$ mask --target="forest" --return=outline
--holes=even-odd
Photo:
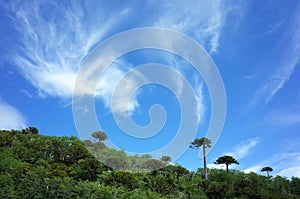
[[[166,156],[156,159],[148,155],[141,155],[129,156],[124,151],[108,148],[103,141],[107,139],[106,134],[99,132],[93,134],[94,140],[80,140],[74,136],[66,137],[39,135],[38,129],[30,127],[22,130],[0,131],[0,198],[87,198],[120,199],[158,199],[162,198],[181,199],[199,199],[204,198],[221,199],[225,198],[246,199],[279,199],[300,198],[300,179],[294,176],[290,179],[280,176],[273,176],[269,175],[270,168],[264,168],[268,175],[260,175],[252,172],[246,173],[236,170],[209,169],[201,168],[201,161],[199,160],[199,169],[195,171],[190,171],[180,165],[170,164],[170,157]],[[215,163],[225,163],[219,158]],[[196,143],[192,143],[195,148],[200,147]]]

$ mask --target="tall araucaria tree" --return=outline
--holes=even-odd
[[[210,139],[203,137],[199,139],[195,139],[192,143],[191,141],[190,145],[191,143],[190,148],[198,150],[201,146],[203,150],[204,162],[204,172],[205,180],[207,180],[207,174],[206,157],[206,148],[210,148],[211,147],[211,143],[212,143]]]
[[[91,136],[94,138],[99,140],[99,142],[107,140],[107,136],[106,133],[105,133],[101,131],[95,131],[97,132],[93,132]]]
[[[263,168],[262,167],[261,172],[265,172],[266,170],[267,173],[268,178],[269,176],[269,172],[272,172],[274,170],[270,167],[268,166]]]
[[[231,164],[239,164],[239,162],[231,156],[226,155],[221,157],[220,157],[216,160],[215,164],[225,164],[226,166],[226,171],[228,174],[228,166]]]

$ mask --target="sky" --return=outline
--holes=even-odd
[[[214,144],[207,156],[208,167],[225,168],[213,163],[221,155],[231,155],[241,163],[230,167],[243,171],[260,173],[262,167],[269,166],[273,168],[272,175],[293,176],[300,177],[300,78],[299,60],[300,53],[300,2],[295,0],[289,1],[201,1],[74,1],[6,1],[0,0],[0,129],[20,129],[31,126],[37,127],[42,135],[69,136],[74,135],[87,140],[92,132],[100,129],[108,134],[109,140],[107,144],[124,150],[129,153],[151,153],[155,156],[168,155],[157,151],[173,141],[182,125],[197,127],[194,132],[185,132],[182,138],[191,139],[205,136],[214,115],[213,105],[214,101],[226,103],[226,114],[224,125],[221,118],[218,125],[223,126],[222,131],[216,132],[218,139],[213,139]],[[136,40],[120,40],[105,51],[106,56],[101,56],[101,47],[115,35],[124,31],[147,27],[156,27],[182,34],[198,43],[203,49],[204,54],[199,54],[199,58],[204,58],[206,53],[213,62],[205,61],[200,63],[203,70],[218,71],[215,76],[220,75],[227,99],[213,97],[214,90],[204,74],[200,74],[186,57],[159,49],[145,48],[131,51],[116,57],[114,53],[130,45],[138,44],[139,39],[143,41],[157,40],[157,45],[165,45],[183,52],[190,52],[195,49],[167,35],[153,34],[136,35]],[[191,170],[195,170],[203,165],[200,152],[185,148],[175,162]],[[102,75],[83,69],[95,63],[96,68],[110,58],[114,58]],[[95,128],[89,117],[76,118],[77,112],[82,113],[93,112],[102,129]],[[77,106],[76,90],[93,103],[81,107]],[[79,79],[81,74],[93,76],[93,81]],[[189,140],[184,139],[180,144],[187,147]],[[189,89],[193,90],[192,97],[189,97]]]

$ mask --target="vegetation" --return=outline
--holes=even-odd
[[[33,128],[20,131],[0,131],[0,198],[79,198],[128,199],[197,198],[264,198],[300,198],[300,179],[295,177],[288,179],[280,176],[268,177],[252,173],[247,174],[236,170],[227,171],[216,169],[207,169],[207,182],[203,177],[204,168],[199,168],[196,172],[190,171],[179,165],[169,165],[170,158],[161,156],[161,160],[155,159],[148,155],[138,156],[128,156],[123,151],[109,150],[101,141],[93,142],[89,140],[81,141],[74,137],[60,137],[39,135],[37,129]],[[125,171],[117,170],[107,167],[92,156],[87,148],[94,148],[100,153],[107,154],[112,161],[118,152],[124,160],[120,167],[124,167],[123,163],[126,162]],[[150,168],[157,167],[158,163],[166,166],[153,172],[134,172],[138,170],[145,171]]]
[[[97,131],[92,133],[92,137],[99,140],[99,142],[107,140],[107,136],[104,132],[100,131]]]

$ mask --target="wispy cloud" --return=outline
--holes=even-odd
[[[221,30],[225,22],[226,16],[226,12],[221,1],[217,1],[211,2],[193,0],[195,1],[189,1],[188,5],[185,1],[167,2],[163,7],[163,13],[159,17],[159,19],[153,25],[161,27],[170,28],[188,34],[192,36],[196,39],[211,53],[215,53],[219,46],[219,41],[221,33]]]
[[[171,28],[185,33],[193,37],[205,47],[209,52],[213,53],[217,51],[219,44],[219,39],[226,15],[221,1],[210,2],[202,1],[193,1],[188,4],[181,1],[161,3],[148,2],[148,7],[144,10],[157,8],[157,12],[153,15],[149,16],[148,20],[142,21],[137,20],[136,16],[140,16],[140,13],[135,6],[121,5],[115,8],[110,8],[108,13],[106,6],[89,2],[81,3],[68,3],[63,5],[59,2],[50,2],[44,3],[37,1],[23,3],[6,3],[5,7],[11,15],[7,16],[15,25],[14,27],[20,35],[20,40],[17,42],[11,41],[11,47],[19,50],[12,53],[12,59],[15,65],[17,65],[26,79],[38,90],[39,96],[43,97],[52,96],[64,99],[68,99],[72,96],[78,71],[83,61],[96,45],[112,34],[121,30],[124,24],[129,22],[123,19],[131,19],[136,21],[135,27],[139,27],[155,25],[160,27]],[[106,73],[96,92],[97,97],[103,101],[105,106],[108,107],[110,102],[107,98],[111,97],[112,87],[125,71],[120,64],[119,66],[113,68]],[[195,88],[199,107],[199,112],[203,111],[202,94],[202,88],[198,84]],[[126,107],[133,111],[139,105],[135,97]],[[120,111],[125,109],[125,104],[121,102],[117,108]],[[134,78],[127,81],[133,86],[137,84]],[[177,82],[178,90],[182,89],[180,82]],[[85,90],[90,94],[95,91]],[[120,100],[124,99],[120,92]],[[46,14],[45,10],[52,10]]]
[[[16,108],[0,99],[0,129],[4,130],[19,129],[26,127],[26,121],[24,117]]]
[[[274,24],[273,26],[269,27],[269,28],[265,33],[265,35],[267,35],[271,34],[280,28],[284,23],[284,21],[287,19],[283,19],[285,20],[282,20]]]
[[[299,166],[294,166],[286,168],[280,171],[278,174],[279,175],[287,177],[300,177],[300,166],[298,165]]]
[[[88,4],[66,4],[62,5],[58,2],[52,2],[44,3],[35,1],[24,3],[9,3],[6,7],[11,13],[10,17],[15,25],[15,28],[21,36],[20,43],[12,43],[11,49],[14,46],[19,46],[19,52],[13,54],[11,60],[19,67],[26,78],[29,81],[38,89],[41,95],[46,95],[66,98],[72,95],[77,72],[83,60],[98,42],[102,41],[116,22],[116,20],[121,13],[115,12],[116,18],[109,18],[104,15],[97,15],[94,13],[103,13],[105,9],[100,6]],[[46,15],[45,10],[52,10]],[[91,20],[84,20],[89,16]]]
[[[260,172],[261,168],[266,167],[264,166],[269,166],[273,168],[273,175],[281,175],[286,177],[290,177],[294,176],[296,177],[300,177],[299,168],[300,170],[300,152],[281,152],[269,158],[268,158],[264,161],[260,162],[256,162],[254,166],[251,166],[243,170],[243,171],[247,173],[252,172],[256,172],[256,173]]]
[[[287,22],[286,26],[288,27],[282,34],[281,41],[278,41],[278,47],[280,50],[277,56],[271,57],[274,58],[270,64],[274,65],[275,69],[271,76],[263,82],[263,86],[258,89],[254,95],[254,98],[252,102],[252,106],[259,104],[265,105],[269,103],[272,99],[284,86],[289,80],[291,76],[294,72],[296,67],[299,62],[300,58],[300,27],[299,20],[300,14],[296,11],[299,9],[295,9],[295,11]]]
[[[195,86],[195,95],[197,103],[197,109],[195,110],[195,114],[196,114],[198,119],[197,122],[198,124],[202,121],[206,108],[204,101],[203,83],[198,81],[200,80],[199,79],[195,79],[197,80],[194,82],[196,82],[194,88]]]
[[[169,66],[173,68],[187,80],[191,85],[194,90],[195,97],[197,102],[197,108],[194,113],[197,117],[197,123],[199,124],[202,120],[204,116],[205,110],[204,89],[204,87],[203,89],[204,84],[201,77],[201,74],[196,74],[192,72],[191,68],[192,66],[185,61],[181,60],[180,58],[176,57],[173,55],[169,55],[162,57],[165,59]],[[177,91],[177,93],[181,96],[183,95],[183,91],[185,88],[184,86],[184,82],[176,76],[172,80],[173,84],[176,85]]]
[[[267,113],[265,117],[265,122],[271,124],[269,125],[278,126],[284,127],[297,124],[300,124],[300,109],[299,111],[298,107],[291,107],[293,108],[288,108],[284,109],[274,110]]]
[[[147,79],[143,75],[137,72],[133,73],[134,74],[130,76],[126,76],[126,69],[132,67],[129,63],[125,61],[120,60],[110,66],[104,74],[100,81],[95,95],[103,100],[105,107],[109,109],[111,108],[114,113],[124,113],[128,112],[129,116],[139,105],[139,101],[138,103],[137,98],[138,93],[136,92],[133,93],[131,92],[138,88],[141,81]],[[117,87],[121,80],[124,82],[122,89],[117,89],[120,87]],[[112,102],[113,96],[115,100],[113,104]]]
[[[38,91],[41,97],[51,96],[58,97],[62,99],[70,99],[73,93],[78,71],[83,61],[96,44],[100,42],[110,33],[120,17],[129,12],[120,12],[116,9],[114,12],[115,17],[107,17],[104,8],[97,4],[88,3],[84,4],[71,4],[61,5],[57,2],[43,3],[35,1],[30,3],[18,4],[13,3],[7,7],[15,15],[11,17],[18,26],[15,27],[23,37],[21,41],[21,52],[13,55],[12,60],[19,67],[26,78]],[[113,88],[124,73],[124,63],[118,62],[104,75],[97,91],[84,90],[89,94],[94,95],[103,101],[106,107],[110,107],[110,100]],[[124,106],[123,99],[120,95],[120,103],[117,111],[121,111]],[[132,111],[138,104],[134,99],[132,103],[129,107]],[[52,12],[45,16],[45,9],[51,7]],[[91,20],[85,20],[87,16]],[[134,79],[130,82],[134,85]],[[128,102],[126,100],[126,108]]]
[[[241,141],[239,144],[234,147],[233,151],[229,152],[223,153],[223,155],[229,155],[238,160],[242,159],[248,156],[257,145],[259,142],[259,137],[255,137],[257,138],[253,138]],[[208,164],[208,168],[211,168],[222,169],[226,167],[223,165],[216,164],[210,163],[212,164]],[[235,164],[230,167],[234,169],[239,165],[235,165]]]
[[[256,78],[258,75],[256,74],[252,74],[254,75],[247,75],[243,77],[243,79],[248,80]]]
[[[230,155],[239,160],[240,159],[244,158],[249,155],[252,151],[251,150],[255,147],[256,147],[259,142],[259,138],[257,137],[255,138],[253,138],[245,140],[241,142],[236,146],[232,152],[227,152],[226,155]]]

